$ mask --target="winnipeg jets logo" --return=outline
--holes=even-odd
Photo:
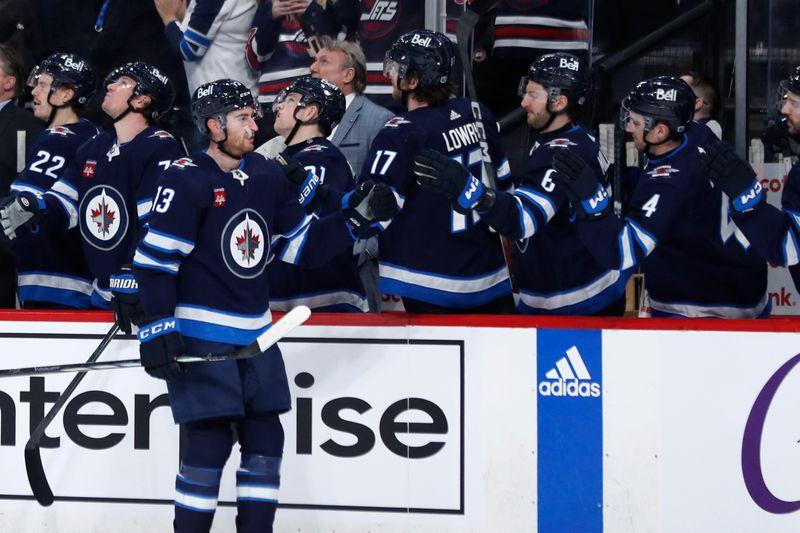
[[[80,230],[85,241],[95,248],[106,251],[115,248],[123,239],[127,231],[128,223],[128,218],[123,197],[116,189],[109,185],[98,185],[88,190],[81,202],[79,211],[80,215]]]
[[[96,224],[97,233],[101,234],[103,238],[111,232],[111,228],[116,220],[116,211],[110,208],[105,196],[103,196],[95,208],[90,208],[92,223]]]
[[[328,148],[324,145],[316,144],[312,144],[303,149],[302,152],[320,152],[325,150]]]
[[[50,134],[63,136],[66,137],[70,135],[75,135],[69,128],[62,126],[53,126],[47,130]]]
[[[233,274],[240,278],[249,279],[255,278],[263,272],[266,266],[269,247],[269,235],[266,223],[259,213],[252,209],[244,209],[232,217],[226,225],[222,235],[222,241],[223,257],[228,268]]]
[[[654,178],[669,178],[670,174],[679,172],[679,170],[674,168],[669,165],[661,165],[646,173]]]
[[[555,148],[565,148],[571,146],[576,146],[577,144],[566,138],[558,138],[546,143],[547,146]]]
[[[410,124],[411,122],[402,117],[393,117],[384,124],[384,127],[391,127],[396,128],[404,124]]]

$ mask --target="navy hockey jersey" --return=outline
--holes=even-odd
[[[317,312],[368,312],[368,303],[357,270],[357,261],[352,248],[343,251],[321,268],[304,268],[273,260],[268,269],[271,292],[270,304],[273,311],[287,311],[298,305],[305,305]],[[339,149],[325,138],[314,138],[287,148],[285,153],[299,162],[308,170],[314,172],[320,179],[321,184],[329,187],[331,191],[343,194],[353,189],[355,184],[349,164]],[[318,215],[323,216],[339,211],[341,203],[327,202]]]
[[[348,5],[355,0],[339,0],[335,2],[326,2],[325,7],[313,0],[301,17],[287,16],[275,20],[272,16],[272,1],[261,1],[256,11],[246,49],[246,57],[250,67],[255,71],[261,73],[258,84],[258,99],[261,104],[272,104],[280,91],[289,85],[296,77],[309,74],[308,69],[312,62],[313,50],[309,51],[309,41],[304,29],[312,28],[317,32],[312,38],[318,39],[322,34],[337,38],[344,38],[353,32],[356,26],[356,20],[348,20],[349,12],[357,13]]]
[[[118,146],[115,131],[103,132],[81,146],[65,173],[44,196],[48,207],[47,224],[63,228],[78,228],[82,238],[83,250],[94,279],[92,301],[95,307],[108,308],[111,296],[109,289],[109,277],[118,272],[121,266],[131,262],[135,248],[150,211],[157,177],[181,154],[178,142],[166,131],[151,125],[128,142]]]
[[[577,223],[584,243],[601,263],[610,269],[627,270],[641,263],[654,316],[755,318],[769,313],[766,262],[754,252],[728,216],[727,201],[720,192],[712,188],[702,171],[699,148],[691,138],[684,134],[681,144],[669,153],[648,160],[630,197],[627,216],[622,220],[611,214],[595,219],[578,219]]]
[[[385,55],[395,40],[406,32],[425,27],[425,2],[421,0],[362,0],[361,5],[361,14],[358,26],[358,39],[364,51],[367,64],[367,85],[364,94],[377,104],[397,113],[402,112],[401,103],[393,99],[391,80],[383,75],[383,66]]]
[[[559,130],[541,134],[531,151],[520,183],[513,194],[498,192],[496,202],[492,209],[481,215],[484,221],[512,240],[512,264],[519,293],[518,310],[524,314],[590,315],[598,312],[624,297],[626,279],[630,273],[600,265],[582,243],[577,227],[572,222],[568,198],[552,179],[552,159],[559,150],[569,149],[580,155],[604,184],[609,164],[594,138],[581,126],[568,125]]]
[[[36,226],[33,231],[21,230],[15,244],[16,248],[19,296],[21,302],[31,301],[48,302],[83,309],[91,307],[92,279],[81,246],[80,232],[75,228],[65,231],[41,231]],[[43,131],[32,145],[28,164],[11,185],[11,189],[18,192],[25,191],[44,194],[66,170],[81,145],[99,133],[99,129],[88,120],[82,119],[75,123],[51,127]]]
[[[441,106],[419,108],[392,118],[382,128],[372,144],[359,180],[371,179],[385,182],[395,188],[403,200],[402,210],[379,237],[380,262],[379,270],[382,293],[408,297],[444,307],[459,308],[480,306],[512,292],[509,277],[498,235],[490,232],[477,213],[462,215],[453,210],[450,204],[439,192],[419,187],[413,172],[413,158],[424,148],[433,148],[462,163],[478,176],[483,174],[482,151],[469,99],[454,97]],[[510,168],[500,146],[498,129],[489,111],[481,107],[491,160],[497,164],[498,184],[502,189],[510,185]]]
[[[229,172],[221,170],[215,161],[203,151],[191,157],[176,160],[159,181],[147,232],[135,253],[134,269],[145,311],[152,317],[176,316],[184,336],[205,341],[246,346],[271,325],[270,292],[266,269],[270,259],[307,266],[320,266],[354,242],[341,212],[318,220],[306,216],[277,164],[257,154],[249,154],[242,159],[240,167]]]

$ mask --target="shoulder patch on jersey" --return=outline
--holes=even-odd
[[[171,163],[170,167],[176,167],[182,169],[189,167],[197,167],[197,164],[193,163],[192,159],[185,157],[176,160]]]
[[[577,144],[566,138],[557,138],[545,143],[545,146],[548,146],[552,148],[565,148],[571,146],[577,146]]]
[[[326,150],[328,147],[324,145],[320,144],[312,144],[302,149],[301,152],[320,152]]]
[[[653,178],[669,178],[671,174],[679,172],[679,170],[674,168],[669,165],[661,165],[646,173]]]
[[[47,129],[48,133],[54,135],[58,135],[66,137],[67,136],[76,134],[68,128],[64,126],[54,126]]]
[[[216,207],[221,207],[225,205],[226,201],[226,195],[224,186],[219,188],[214,188],[213,191],[214,195],[213,206]]]
[[[95,172],[97,164],[97,160],[86,160],[82,172],[82,176],[86,178],[92,178],[95,176]]]
[[[148,137],[155,138],[167,138],[174,139],[174,137],[168,132],[164,130],[156,130],[153,134]]]
[[[385,123],[383,127],[389,127],[396,128],[404,124],[409,124],[412,122],[402,117],[397,116],[392,118]]]

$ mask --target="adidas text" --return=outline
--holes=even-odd
[[[538,389],[541,396],[570,397],[599,397],[601,392],[599,383],[582,381],[575,379],[573,380],[543,381],[539,383]]]

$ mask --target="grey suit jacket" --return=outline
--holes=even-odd
[[[347,109],[341,121],[332,138],[332,143],[338,147],[351,165],[355,179],[359,177],[371,143],[381,128],[394,114],[386,109],[373,103],[366,96],[360,95],[355,97],[352,103]]]

